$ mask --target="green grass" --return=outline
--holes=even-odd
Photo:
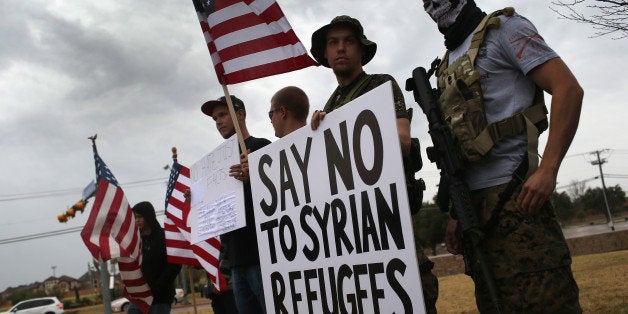
[[[580,302],[584,313],[628,313],[628,250],[579,256],[573,257],[572,271],[580,289]],[[439,296],[437,307],[439,313],[478,313],[475,304],[473,283],[470,277],[463,274],[439,277]]]

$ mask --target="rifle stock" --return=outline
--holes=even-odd
[[[482,280],[485,284],[497,313],[501,313],[501,303],[498,295],[493,273],[486,262],[482,248],[484,235],[479,218],[471,203],[470,191],[464,179],[464,163],[458,147],[448,128],[442,120],[439,107],[437,103],[437,92],[430,86],[429,78],[436,68],[439,62],[434,61],[429,72],[422,67],[418,67],[413,70],[412,75],[406,82],[406,90],[413,92],[415,100],[421,108],[428,121],[429,133],[432,140],[433,146],[426,149],[429,160],[437,165],[441,172],[441,177],[438,194],[438,202],[441,209],[445,211],[449,209],[451,216],[458,220],[458,234],[462,245],[466,271],[473,277],[474,281]],[[480,278],[476,278],[478,273]]]

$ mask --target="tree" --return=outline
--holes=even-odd
[[[65,294],[58,285],[54,285],[52,289],[49,292],[48,290],[48,295],[56,297],[60,300],[63,300],[63,298]]]
[[[627,21],[628,11],[628,0],[574,0],[564,1],[560,0],[558,1],[553,1],[551,9],[559,15],[560,17],[578,22],[592,25],[597,31],[593,37],[598,37],[612,34],[616,35],[615,39],[619,39],[628,37],[628,25]],[[582,9],[584,7],[594,11],[592,14],[581,13],[587,9]]]
[[[551,202],[558,218],[563,224],[571,220],[575,215],[576,211],[570,198],[568,194],[565,192],[560,193],[554,192],[551,198]]]
[[[603,192],[601,187],[600,189],[599,187],[594,189],[588,189],[582,197],[581,200],[584,206],[586,211],[596,213],[602,213],[606,216],[606,210]],[[615,213],[615,210],[620,208],[626,200],[626,194],[619,185],[607,188],[606,193],[607,198],[611,214]]]
[[[414,233],[415,235],[415,241],[431,248],[433,255],[436,255],[436,246],[444,241],[445,232],[449,216],[447,212],[442,212],[436,205],[429,203],[424,203],[421,210],[411,218],[416,221]]]
[[[586,191],[586,181],[584,181],[572,180],[567,188],[570,199],[575,201],[576,200],[582,197]]]

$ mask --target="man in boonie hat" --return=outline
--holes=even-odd
[[[401,145],[404,163],[404,169],[408,194],[412,200],[410,205],[412,213],[416,213],[421,206],[423,186],[415,178],[415,172],[421,168],[421,157],[418,139],[411,139],[410,132],[410,110],[406,110],[404,98],[401,89],[393,77],[387,74],[366,74],[362,68],[374,58],[378,46],[366,37],[361,23],[356,19],[346,15],[342,15],[334,18],[329,24],[325,25],[313,33],[312,38],[311,52],[316,61],[324,66],[332,69],[338,83],[338,86],[325,105],[322,111],[317,110],[312,114],[311,123],[312,130],[316,130],[326,114],[384,83],[390,81],[392,85],[398,133]],[[424,297],[427,313],[436,313],[435,305],[438,295],[438,280],[432,273],[433,264],[424,253],[418,244],[416,252],[420,271]]]

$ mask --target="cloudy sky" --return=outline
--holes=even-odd
[[[171,162],[171,147],[178,147],[180,163],[190,165],[222,142],[211,120],[200,112],[201,103],[222,95],[191,1],[110,1],[39,1],[3,0],[0,6],[0,165],[0,289],[43,280],[54,274],[77,277],[86,272],[90,256],[77,231],[18,242],[10,241],[26,236],[76,230],[86,222],[87,212],[61,225],[55,216],[80,199],[82,188],[94,178],[94,165],[89,137],[97,133],[99,153],[122,185],[130,203],[148,200],[162,210],[168,172],[163,167]],[[628,80],[625,57],[628,50],[628,39],[613,40],[612,36],[591,38],[595,31],[588,26],[559,19],[545,1],[518,2],[516,9],[535,23],[541,34],[571,68],[586,92],[579,130],[558,177],[559,190],[576,180],[587,180],[600,174],[598,168],[591,164],[593,151],[603,150],[605,173],[619,175],[628,174],[628,146],[624,137]],[[382,2],[357,0],[320,1],[278,0],[281,7],[309,51],[311,33],[337,15],[347,14],[362,20],[367,37],[378,43],[378,54],[365,68],[368,73],[390,73],[402,86],[414,67],[427,65],[443,52],[441,35],[423,10],[421,0],[397,0],[382,7]],[[320,109],[336,84],[330,69],[310,67],[304,70],[229,86],[230,92],[243,99],[247,106],[249,131],[255,136],[276,140],[267,116],[270,98],[275,91],[287,85],[297,85],[309,93],[312,109]],[[413,135],[420,138],[424,147],[430,145],[424,116],[416,114],[411,126]],[[421,175],[428,183],[427,198],[436,193],[437,169],[426,160]],[[477,0],[486,12],[508,4],[497,0]],[[608,177],[606,185],[625,185],[625,179]],[[410,93],[406,93],[406,103],[420,112]],[[587,181],[589,187],[600,186],[599,180]],[[541,145],[545,144],[546,134],[541,139]]]

